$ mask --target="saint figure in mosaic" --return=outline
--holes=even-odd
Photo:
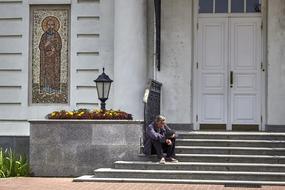
[[[48,16],[42,20],[41,26],[44,32],[41,37],[39,45],[40,53],[40,91],[48,93],[60,92],[60,86],[61,60],[61,56],[62,42],[61,37],[58,31],[60,27],[60,22],[56,17],[52,16]]]

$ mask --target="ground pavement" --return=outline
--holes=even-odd
[[[241,189],[258,190],[285,190],[285,186],[263,186],[260,188],[230,187],[225,187],[222,185],[207,185],[185,184],[167,184],[145,183],[112,183],[90,182],[72,182],[72,178],[45,178],[29,177],[25,178],[22,177],[18,178],[14,178],[0,179],[0,190],[110,190],[145,190],[180,190],[237,190]]]

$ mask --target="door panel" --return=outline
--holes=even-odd
[[[250,90],[257,90],[257,82],[258,78],[256,74],[257,73],[237,73],[236,75],[236,79],[235,86],[236,84],[236,89],[239,89],[240,91],[244,91],[248,92]]]
[[[231,124],[260,124],[260,118],[261,114],[260,109],[260,75],[261,51],[260,47],[261,37],[261,26],[260,18],[230,18],[230,57],[231,71],[233,71],[233,80],[234,78],[233,86],[230,90],[231,120]]]
[[[261,46],[261,30],[260,26],[261,22],[261,18],[232,18],[224,17],[222,18],[198,18],[199,29],[197,34],[198,40],[197,46],[198,50],[197,59],[197,75],[198,79],[197,87],[198,93],[197,97],[198,105],[198,122],[201,124],[226,124],[229,126],[233,124],[249,124],[260,125],[260,119],[261,113],[260,106],[260,90],[261,84],[260,80]]]
[[[199,18],[198,42],[199,40],[198,47],[199,51],[198,58],[199,67],[198,72],[199,89],[198,102],[198,112],[200,116],[199,123],[226,123],[227,119],[227,114],[226,116],[227,108],[227,78],[226,74],[227,68],[227,57],[228,53],[227,51],[228,47],[227,42],[228,26],[228,22],[226,18],[213,18],[209,19]]]
[[[224,47],[226,39],[223,35],[226,31],[226,24],[223,19],[221,22],[212,23],[206,23],[202,26],[204,31],[203,32],[202,36],[201,36],[203,41],[202,48],[202,52],[204,56],[202,58],[202,66],[205,71],[208,70],[212,70],[223,69],[225,65],[224,60]]]
[[[233,124],[257,124],[256,119],[256,108],[257,104],[256,100],[256,95],[254,94],[234,94],[232,103],[233,109]]]
[[[205,123],[223,123],[225,122],[224,118],[225,119],[224,111],[225,107],[224,99],[227,98],[222,94],[212,94],[208,93],[210,94],[203,94],[202,99],[202,118]]]

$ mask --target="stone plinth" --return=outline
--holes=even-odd
[[[119,160],[137,160],[140,147],[140,139],[143,135],[142,130],[143,125],[141,121],[109,121],[104,120],[100,121],[88,120],[30,120],[30,165],[32,174],[36,176],[78,176],[88,174],[92,174],[94,169],[104,167],[112,167],[114,161]]]

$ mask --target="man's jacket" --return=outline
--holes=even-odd
[[[159,128],[155,127],[155,125],[153,121],[149,126],[146,127],[146,137],[144,145],[144,154],[149,155],[151,154],[152,142],[153,141],[158,141],[162,143],[164,143],[169,134],[173,133],[173,132],[166,124],[163,128]]]

